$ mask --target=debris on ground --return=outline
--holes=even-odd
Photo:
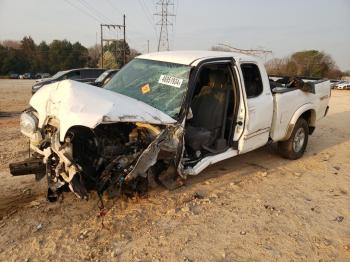
[[[320,207],[319,206],[315,206],[311,208],[311,212],[312,211],[319,214],[320,212]]]
[[[82,240],[88,238],[88,235],[89,231],[87,230],[83,230],[80,232],[79,239]]]
[[[343,216],[338,216],[333,220],[340,223],[341,222],[345,219],[344,218]]]
[[[39,223],[35,228],[34,232],[36,232],[42,230],[43,226],[43,224]]]
[[[29,209],[30,208],[36,207],[40,206],[41,203],[39,201],[35,200],[31,202],[28,204]]]
[[[262,172],[260,171],[259,170],[258,175],[260,175],[262,177],[267,177],[267,172],[265,171]]]

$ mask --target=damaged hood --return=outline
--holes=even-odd
[[[141,122],[153,124],[171,124],[176,123],[176,120],[159,110],[151,106],[133,98],[114,92],[71,80],[64,80],[64,81],[53,83],[45,86],[39,90],[30,100],[30,105],[38,112],[39,118],[39,127],[42,127],[48,117],[53,117],[59,120],[60,124],[60,140],[63,141],[65,135],[69,128],[76,125],[92,128],[96,127],[99,123],[118,122]]]

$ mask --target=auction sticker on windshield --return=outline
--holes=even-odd
[[[183,80],[183,79],[178,78],[171,76],[165,75],[161,75],[159,79],[158,83],[171,86],[178,88],[180,88],[182,84]]]
[[[142,86],[141,89],[142,94],[145,94],[151,91],[149,84],[146,84]]]

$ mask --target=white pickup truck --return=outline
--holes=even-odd
[[[87,198],[89,190],[95,190],[101,193],[107,190],[116,189],[120,192],[143,191],[150,182],[158,181],[169,188],[179,185],[188,175],[197,175],[210,164],[248,152],[270,143],[277,142],[281,156],[291,159],[297,159],[303,155],[308,141],[308,137],[315,129],[317,121],[327,115],[330,96],[330,82],[326,80],[322,81],[305,81],[295,79],[282,84],[269,78],[261,61],[255,57],[234,53],[203,51],[176,51],[141,55],[130,62],[114,76],[104,89],[69,80],[62,81],[44,86],[30,100],[30,108],[21,114],[21,132],[30,138],[30,146],[33,153],[31,158],[22,162],[9,164],[12,175],[36,174],[37,179],[47,176],[49,184],[48,198],[55,201],[58,193],[68,188],[81,198]]]

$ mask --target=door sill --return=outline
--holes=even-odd
[[[238,151],[232,148],[230,148],[225,151],[225,152],[218,154],[210,156],[205,157],[201,160],[193,167],[185,169],[183,173],[185,174],[183,175],[192,176],[197,175],[210,165],[232,157],[238,155]]]

